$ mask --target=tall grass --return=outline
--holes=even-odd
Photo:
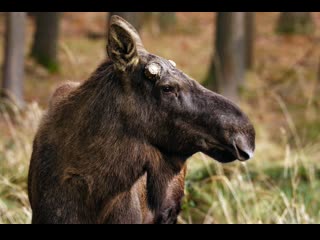
[[[42,112],[37,103],[32,103],[22,112],[13,105],[1,105],[0,112],[1,120],[2,120],[0,140],[0,223],[29,223],[31,218],[31,211],[27,194],[27,177],[30,158],[32,150],[32,141],[38,125]]]
[[[288,149],[282,163],[274,164],[266,164],[265,167],[261,165],[248,163],[242,164],[232,164],[229,166],[222,166],[206,156],[200,154],[190,161],[190,166],[192,161],[198,161],[201,167],[191,167],[188,175],[187,184],[187,192],[184,205],[184,211],[180,219],[182,223],[320,223],[320,194],[318,190],[320,186],[320,171],[317,170],[316,177],[312,183],[310,180],[310,176],[314,175],[313,164],[309,163],[308,164],[299,162],[299,154]],[[268,161],[259,154],[258,154],[253,161]],[[289,165],[286,163],[291,159],[294,163]]]

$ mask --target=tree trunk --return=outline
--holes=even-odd
[[[173,27],[176,23],[177,21],[176,17],[176,13],[174,12],[160,12],[159,15],[159,23],[160,31],[166,31]]]
[[[112,15],[117,15],[123,18],[133,25],[136,29],[138,31],[140,30],[143,24],[144,17],[144,13],[140,12],[110,12],[109,16],[109,20]]]
[[[3,71],[3,81],[2,85],[3,91],[3,96],[9,99],[15,103],[18,107],[23,107],[24,103],[23,92],[24,68],[24,52],[25,28],[26,12],[11,12],[6,14],[6,23],[5,46],[5,51]]]
[[[255,12],[247,12],[245,15],[245,60],[245,64],[246,70],[252,70],[254,66],[254,59],[255,39]]]
[[[320,92],[320,57],[319,59],[317,73],[316,89],[316,96],[319,96]]]
[[[277,26],[276,31],[281,34],[310,34],[314,33],[315,27],[315,25],[310,12],[284,12],[280,14],[280,15]]]
[[[320,60],[319,58],[318,66],[318,70],[317,75],[318,83],[320,83]]]
[[[58,58],[57,55],[58,47],[59,29],[61,13],[55,12],[38,12],[34,14],[35,16],[36,31],[35,32],[33,45],[31,55],[38,63],[42,65],[46,68],[51,72],[55,72],[59,70]]]
[[[238,99],[238,90],[243,82],[245,73],[245,60],[244,56],[245,38],[245,29],[244,25],[245,19],[245,13],[241,12],[219,12],[217,15],[217,22],[215,48],[215,54],[211,64],[209,75],[205,83],[207,87],[222,94],[223,95],[235,101]]]

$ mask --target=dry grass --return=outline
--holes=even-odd
[[[320,27],[312,38],[293,36],[289,38],[275,35],[273,30],[278,13],[259,13],[257,17],[256,64],[252,72],[248,73],[245,87],[241,94],[241,106],[254,123],[257,133],[255,158],[245,164],[237,163],[222,165],[202,154],[197,154],[188,161],[189,166],[183,210],[179,219],[181,223],[320,223],[320,145],[320,112],[319,83],[317,77],[320,51],[319,42]],[[28,58],[26,66],[26,98],[30,104],[23,113],[14,109],[10,113],[0,104],[0,223],[30,223],[31,213],[26,191],[28,166],[32,148],[32,142],[42,111],[46,107],[48,96],[52,90],[59,82],[67,80],[84,80],[104,57],[104,40],[91,40],[84,37],[89,29],[98,32],[103,30],[105,14],[84,13],[80,16],[75,13],[67,13],[64,19],[59,55],[62,66],[60,74],[51,75]],[[199,81],[204,79],[213,49],[212,45],[214,37],[214,15],[210,13],[178,13],[179,23],[173,32],[159,34],[152,24],[142,29],[142,37],[148,50],[155,53],[174,60],[178,66]],[[320,13],[314,13],[316,24],[320,26]],[[3,30],[1,16],[0,17],[0,35]],[[27,47],[32,37],[28,35]],[[27,26],[32,30],[32,23]]]
[[[320,223],[320,194],[318,190],[320,186],[320,166],[319,157],[320,147],[317,142],[311,143],[299,148],[293,147],[288,138],[289,133],[282,129],[281,134],[284,142],[272,143],[258,135],[257,150],[254,158],[245,164],[236,163],[223,166],[202,154],[198,154],[189,160],[189,170],[187,182],[187,195],[185,201],[183,214],[180,221],[186,223]]]
[[[1,129],[6,129],[5,135],[0,135],[0,223],[26,223],[30,222],[31,216],[31,210],[29,204],[27,193],[27,176],[30,158],[32,150],[32,140],[36,131],[42,112],[37,103],[33,103],[28,105],[25,111],[21,112],[13,106],[10,106],[10,112],[6,111],[7,107],[1,105],[0,111],[2,123]]]

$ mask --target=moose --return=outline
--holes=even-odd
[[[109,25],[107,51],[108,57],[87,80],[81,83],[68,82],[57,88],[51,98],[48,110],[44,115],[34,140],[28,179],[28,193],[33,213],[31,222],[35,224],[66,223],[70,224],[129,223],[176,223],[181,207],[181,200],[184,194],[184,180],[186,172],[186,160],[197,152],[202,152],[223,164],[237,160],[244,161],[252,157],[255,147],[255,131],[251,122],[238,106],[226,98],[207,89],[178,69],[173,61],[149,53],[144,47],[137,31],[126,21],[118,16],[112,16]]]

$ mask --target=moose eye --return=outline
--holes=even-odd
[[[174,87],[167,85],[168,86],[163,86],[162,89],[163,92],[168,93],[174,92]]]

